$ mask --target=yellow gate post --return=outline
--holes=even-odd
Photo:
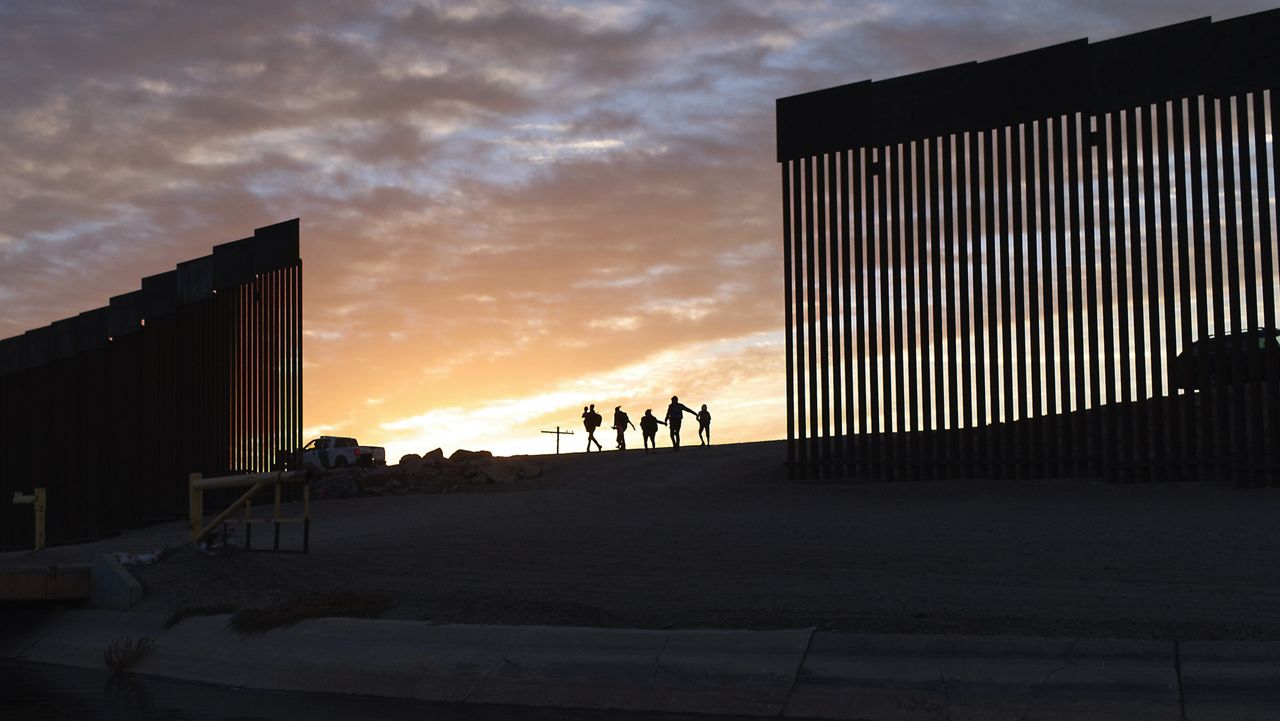
[[[45,548],[46,536],[45,532],[46,510],[46,488],[35,488],[35,549],[38,550]]]
[[[198,485],[202,477],[202,473],[189,473],[189,504],[190,526],[190,534],[192,543],[200,536],[203,524],[203,489]]]
[[[34,508],[35,526],[34,538],[35,550],[42,550],[45,546],[46,536],[45,532],[46,500],[46,488],[35,488],[33,494],[25,495],[19,492],[15,492],[11,501],[15,504],[33,504]]]
[[[189,473],[190,537],[192,543],[198,543],[243,506],[246,528],[246,548],[248,546],[252,524],[258,522],[269,522],[275,525],[276,537],[275,544],[278,551],[279,523],[289,521],[301,521],[303,525],[303,553],[309,550],[309,477],[306,471],[276,471],[261,473],[252,473],[210,478],[205,478],[199,473]],[[227,508],[218,514],[208,523],[203,522],[203,490],[243,487],[249,486],[248,490]],[[282,493],[280,485],[284,483],[301,483],[303,487],[303,517],[294,519],[281,518]],[[252,498],[268,486],[275,486],[274,513],[271,519],[254,519],[252,515]]]

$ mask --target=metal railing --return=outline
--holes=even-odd
[[[302,471],[279,471],[206,478],[198,473],[190,473],[189,478],[190,516],[190,536],[192,545],[203,541],[215,530],[230,520],[237,511],[243,508],[244,516],[240,521],[245,527],[245,550],[252,550],[252,528],[254,524],[270,524],[273,529],[273,551],[280,551],[280,524],[302,523],[302,553],[309,553],[310,497],[309,473]],[[204,520],[204,491],[209,490],[245,487],[249,489],[224,510],[206,524]],[[282,514],[283,498],[282,487],[289,483],[302,483],[302,516],[287,517]],[[254,518],[252,512],[252,498],[268,487],[274,488],[274,500],[272,517],[267,518]]]

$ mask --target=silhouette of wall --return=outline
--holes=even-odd
[[[783,200],[789,463],[796,477],[940,478],[990,476],[1225,477],[1275,479],[1276,384],[1254,380],[1191,392],[1176,387],[1169,364],[1194,341],[1276,323],[1276,142],[1280,10],[1221,22],[1203,19],[1094,44],[1084,39],[982,63],[969,63],[884,81],[857,83],[777,100],[777,141]]]
[[[175,270],[142,279],[140,290],[111,298],[110,304],[0,342],[0,533],[0,546],[30,546],[33,509],[7,503],[14,492],[48,487],[48,536],[51,543],[94,538],[114,530],[187,514],[187,474],[223,475],[232,470],[267,471],[279,450],[301,445],[302,340],[301,327],[302,280],[297,219],[255,230],[254,236],[214,247],[213,254],[178,264]]]

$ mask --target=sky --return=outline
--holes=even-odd
[[[780,170],[775,162],[774,99],[811,90],[1000,56],[1083,37],[1098,40],[1210,15],[1219,20],[1270,8],[1270,2],[1159,0],[924,0],[909,2],[442,2],[422,1],[76,2],[0,0],[0,338],[107,304],[108,297],[136,289],[141,279],[275,222],[300,217],[304,271],[304,435],[350,435],[387,448],[388,460],[437,448],[488,449],[500,454],[552,452],[555,439],[539,431],[572,427],[565,450],[585,445],[580,409],[592,402],[607,416],[619,404],[637,421],[647,407],[661,417],[670,396],[711,409],[717,443],[785,437]]]

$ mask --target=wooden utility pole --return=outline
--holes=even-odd
[[[558,425],[555,431],[540,431],[545,434],[556,434],[556,454],[559,455],[560,451],[560,436],[565,435],[572,435],[573,431],[562,431]]]

